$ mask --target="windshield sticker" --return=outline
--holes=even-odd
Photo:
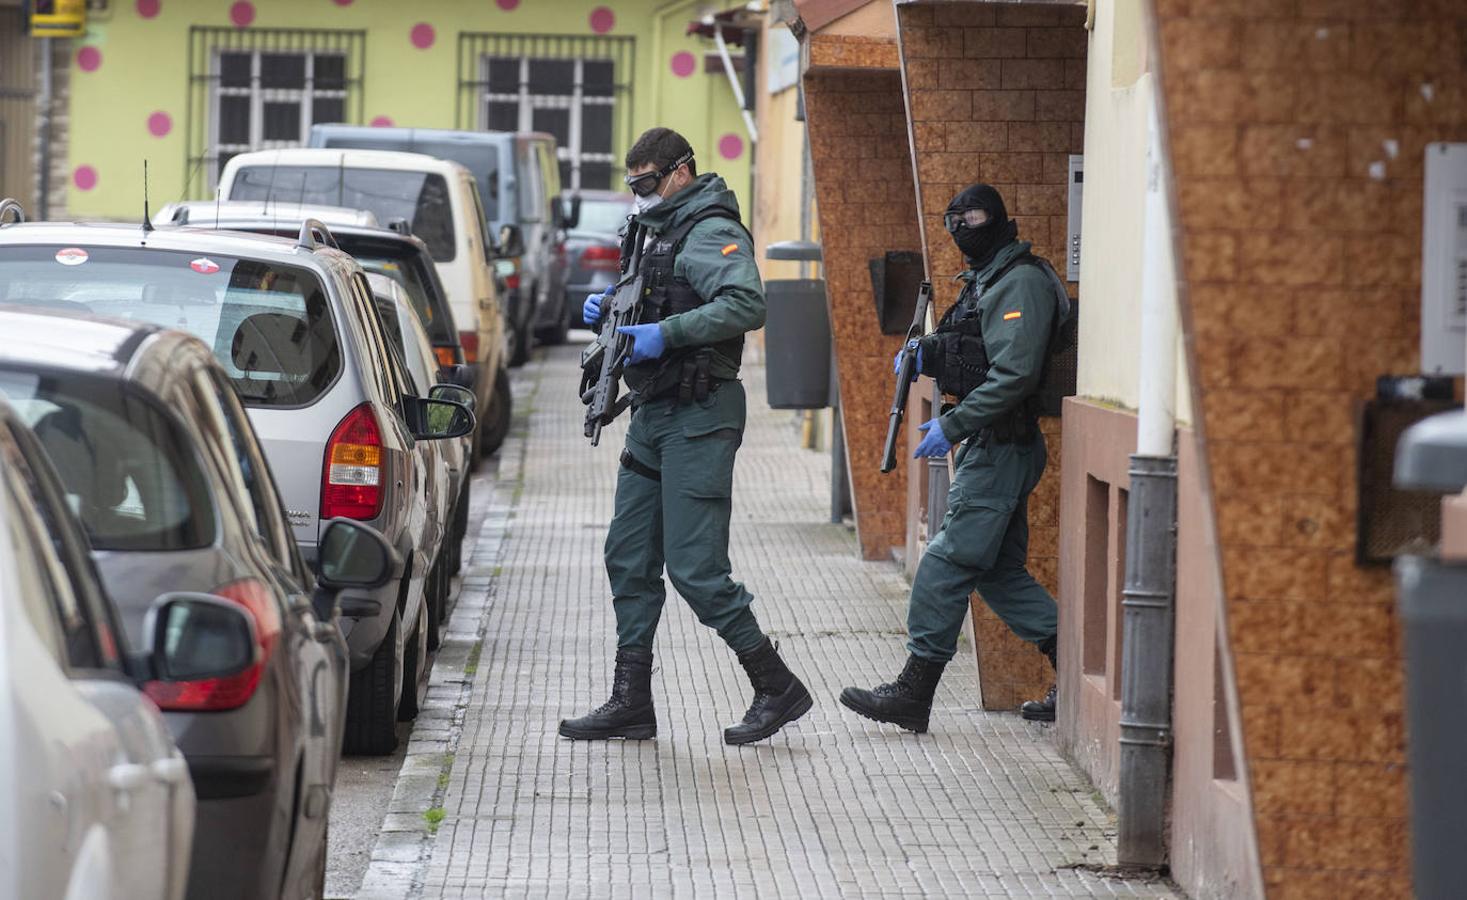
[[[221,267],[216,263],[208,258],[200,257],[191,261],[189,265],[192,270],[201,274],[212,274],[218,272]]]
[[[88,261],[89,255],[84,249],[73,247],[60,249],[55,255],[55,258],[58,263],[68,266],[75,266],[80,265]]]

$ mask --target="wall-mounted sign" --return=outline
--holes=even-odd
[[[31,0],[27,5],[29,32],[33,37],[79,37],[85,33],[87,5],[86,0]]]
[[[776,94],[798,83],[800,75],[800,44],[786,27],[772,27],[768,29],[769,45],[765,56],[767,68],[767,89],[770,94]]]

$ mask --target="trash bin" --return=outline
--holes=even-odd
[[[1414,890],[1424,900],[1461,896],[1461,855],[1467,844],[1467,767],[1461,763],[1467,744],[1467,565],[1407,554],[1395,561],[1400,615],[1405,627],[1407,724]],[[1458,410],[1429,417],[1408,428],[1398,443],[1393,480],[1398,488],[1454,494],[1467,486],[1467,411]]]
[[[765,284],[767,315],[765,331],[766,381],[768,405],[776,409],[820,409],[830,405],[831,333],[823,279],[770,279]],[[816,261],[821,260],[821,247],[814,242],[786,241],[768,245],[766,253],[771,260]]]

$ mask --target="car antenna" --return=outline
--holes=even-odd
[[[143,162],[143,172],[144,212],[142,224],[142,228],[145,234],[155,229],[150,219],[149,202],[148,175],[148,160],[145,158]]]
[[[220,186],[216,185],[216,212],[215,229],[218,231],[221,211],[221,204],[222,190]]]

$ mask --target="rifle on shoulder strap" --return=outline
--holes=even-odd
[[[896,463],[896,446],[901,433],[901,428],[912,382],[916,375],[917,349],[910,344],[923,335],[927,310],[931,297],[931,282],[924,281],[920,284],[914,317],[903,343],[897,377],[897,384],[891,409],[880,471],[884,474],[894,470]]]
[[[617,330],[623,326],[639,324],[643,309],[643,279],[639,273],[645,230],[634,221],[629,224],[622,243],[620,274],[608,306],[603,306],[601,324],[597,338],[583,350],[581,361],[582,373],[580,392],[582,402],[587,405],[584,434],[597,447],[602,426],[609,424],[631,404],[631,396],[619,396],[621,377],[633,340]]]

